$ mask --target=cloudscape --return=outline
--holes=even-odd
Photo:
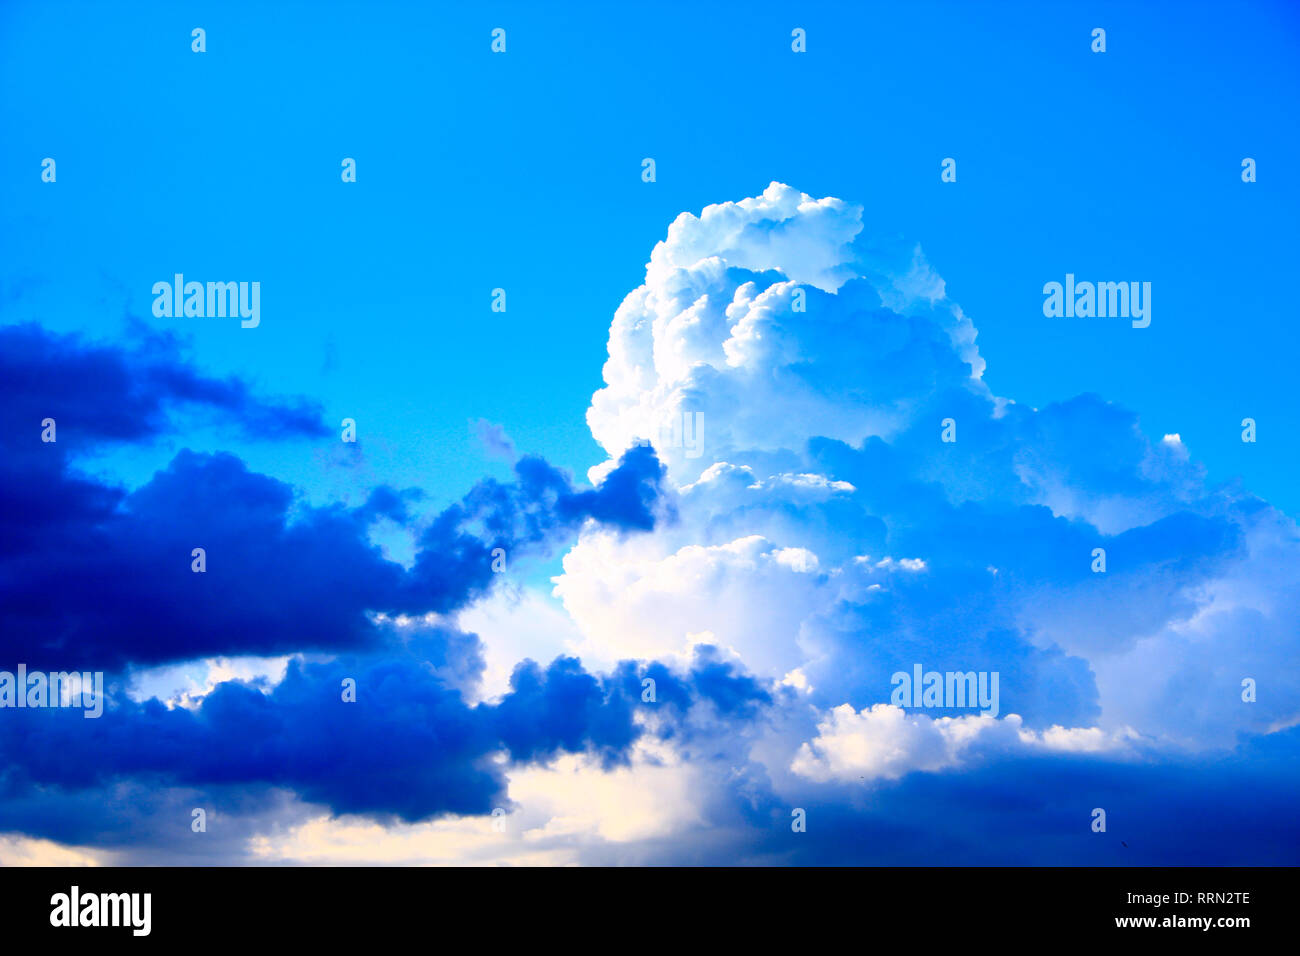
[[[101,669],[109,674],[103,717],[87,722],[77,708],[13,710],[3,723],[5,852],[124,861],[205,857],[234,861],[785,862],[1114,860],[1080,823],[1098,806],[1122,821],[1141,860],[1284,860],[1300,686],[1292,675],[1300,543],[1294,521],[1252,494],[1211,484],[1176,435],[1146,441],[1132,412],[1090,393],[1031,409],[988,387],[975,328],[917,244],[873,242],[858,205],[774,182],[756,196],[678,215],[611,320],[603,386],[593,395],[586,422],[608,456],[580,482],[535,455],[517,456],[509,480],[485,478],[449,507],[416,521],[408,505],[421,491],[376,485],[359,505],[296,506],[293,489],[231,454],[184,450],[132,491],[78,468],[75,457],[176,432],[193,415],[226,421],[262,442],[334,439],[313,400],[262,395],[239,379],[213,379],[165,337],[114,347],[21,325],[4,329],[4,496],[23,516],[3,541],[4,652],[35,670]],[[501,567],[554,551],[563,556],[551,589],[512,583]],[[393,561],[369,536],[381,520],[413,540],[411,560]],[[187,662],[201,673],[197,684],[162,698],[144,691]],[[1182,847],[1180,831],[1211,816],[1219,821],[1209,845]],[[191,806],[211,808],[206,842],[185,841]],[[521,627],[536,641],[529,656],[501,662]],[[56,442],[31,441],[42,416],[59,424]],[[807,815],[807,840],[792,839],[791,813]],[[189,543],[202,541],[206,570],[194,574]]]
[[[1143,121],[1120,115],[1123,135],[1053,161],[1029,159],[1039,92],[982,121],[960,115],[1009,91],[991,42],[1070,102],[1121,103],[1134,83],[1087,71],[1160,72],[1133,47],[1184,42],[1137,13],[1114,14],[1101,49],[1084,14],[996,12],[967,52],[987,68],[968,93],[958,71],[967,14],[945,6],[935,31],[891,12],[875,28],[896,37],[862,82],[849,77],[834,18],[868,29],[852,11],[763,8],[751,24],[655,22],[621,68],[616,43],[583,42],[575,65],[548,64],[586,21],[518,12],[507,24],[410,21],[453,37],[426,88],[417,29],[307,24],[290,54],[307,81],[260,73],[298,28],[240,8],[200,24],[133,12],[110,124],[98,94],[51,66],[55,124],[17,95],[0,104],[27,152],[0,167],[16,186],[6,216],[0,309],[0,864],[1253,865],[1300,863],[1294,800],[1300,781],[1300,541],[1294,492],[1293,324],[1265,292],[1294,275],[1294,188],[1248,214],[1271,224],[1257,283],[1224,217],[1268,186],[1253,164],[1276,140],[1246,142],[1258,102],[1226,133],[1217,100],[1208,119],[1149,107],[1161,135],[1190,137],[1183,160],[1164,159]],[[19,3],[7,12],[5,86],[30,65],[12,37],[49,32],[51,12]],[[90,12],[67,28],[71,49],[106,71]],[[352,82],[319,66],[352,41],[374,71]],[[179,123],[172,146],[141,154],[139,136],[163,115]],[[1089,218],[1093,175],[1115,217]],[[1202,121],[1225,143],[1211,174]],[[693,49],[699,76],[664,74]],[[245,125],[260,137],[246,151],[226,137]],[[1007,142],[986,143],[981,124],[1006,123]],[[1223,227],[1213,242],[1194,230],[1200,216]],[[1225,177],[1203,200],[1187,182]]]

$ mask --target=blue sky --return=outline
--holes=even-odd
[[[208,368],[248,375],[276,390],[321,396],[330,418],[356,417],[388,476],[454,498],[483,470],[465,422],[481,417],[503,424],[519,446],[581,471],[601,458],[581,420],[599,376],[610,312],[638,279],[649,248],[677,213],[758,193],[771,180],[862,203],[874,232],[919,240],[979,329],[995,389],[1036,405],[1092,390],[1140,411],[1147,435],[1178,432],[1219,481],[1242,475],[1249,487],[1294,513],[1298,417],[1283,368],[1296,344],[1281,291],[1294,283],[1295,123],[1297,15],[1288,4],[1250,4],[1226,13],[1210,4],[1164,4],[806,5],[796,14],[783,4],[670,5],[621,14],[598,5],[432,7],[416,4],[319,5],[137,4],[112,12],[98,5],[5,4],[3,203],[10,314],[54,327],[116,335],[124,312],[148,318],[149,286],[184,266],[194,276],[259,277],[275,319],[251,335],[209,322],[188,327]],[[1157,319],[1139,336],[1114,324],[1043,321],[1041,286],[1068,273],[1154,281]],[[255,449],[258,465],[311,489],[321,481],[308,465]],[[48,155],[60,164],[57,191],[28,174]],[[208,53],[195,56],[184,39],[196,24],[208,30]],[[485,55],[495,25],[509,27],[506,56]],[[345,155],[359,160],[358,183],[344,189],[338,167]],[[1086,42],[1094,25],[1108,29],[1108,52],[1096,56]],[[792,26],[809,30],[809,54],[790,55]],[[1238,422],[1260,421],[1261,441],[1243,448]],[[939,160],[958,159],[958,184],[939,183]],[[1243,156],[1259,162],[1259,182],[1239,181]],[[488,310],[495,287],[508,289],[508,312]],[[641,183],[640,161],[656,158],[658,182]]]
[[[1295,659],[1284,589],[1294,579],[1300,415],[1294,396],[1296,241],[1300,16],[1293,5],[1027,3],[542,5],[9,3],[0,7],[0,299],[12,412],[67,408],[57,460],[12,447],[14,500],[67,495],[57,512],[140,581],[182,543],[174,527],[223,539],[239,560],[214,567],[206,597],[188,572],[129,587],[85,563],[44,512],[4,546],[29,597],[60,580],[100,582],[56,613],[14,612],[8,656],[105,669],[144,682],[83,745],[103,761],[92,780],[52,771],[17,744],[7,754],[31,779],[64,787],[46,815],[71,821],[105,778],[173,773],[176,807],[204,788],[238,830],[211,858],[240,858],[246,839],[317,812],[373,814],[444,859],[449,811],[472,822],[507,799],[547,843],[531,861],[664,861],[636,841],[695,818],[603,823],[565,842],[566,773],[603,794],[660,772],[731,853],[759,862],[843,862],[822,842],[804,858],[757,832],[811,780],[808,805],[907,847],[909,793],[936,802],[1055,767],[1037,798],[1054,807],[1080,761],[1115,793],[1129,777],[1176,789],[1191,813],[1228,812],[1235,798],[1207,786],[1226,760],[1278,795],[1292,786],[1297,687],[1291,677],[1247,720],[1222,705],[1246,667],[1257,676]],[[293,728],[317,720],[308,690],[353,670],[393,677],[456,742],[447,765],[416,770],[397,706],[352,731],[397,735],[370,791],[315,776],[319,753],[293,753]],[[678,324],[656,333],[656,393],[635,394],[630,364],[604,371],[616,309],[650,319],[639,287],[665,302],[695,281],[716,308],[751,280],[766,289],[778,274],[805,287],[824,328],[792,322],[731,345],[745,360],[725,368],[723,345]],[[1002,671],[1023,734],[1005,722],[964,744],[955,725],[892,723],[887,675],[917,659]],[[135,860],[190,859],[148,815],[44,826],[17,796],[0,813],[0,831]],[[1065,277],[1153,284],[1152,323],[1044,317],[1042,285]],[[190,280],[259,280],[262,322],[153,316],[151,286],[180,272]],[[280,765],[202,765],[131,745],[152,727],[204,750],[257,733],[263,695],[284,732]],[[1005,845],[1014,861],[1118,862],[1037,822]],[[704,458],[633,446],[686,407],[704,409]],[[649,731],[633,720],[640,677],[653,666],[681,686],[672,719]],[[754,780],[710,788],[716,767],[690,755],[730,725]],[[1268,862],[1280,814],[1204,850],[1207,861]],[[980,862],[977,813],[924,850],[924,861]],[[684,212],[701,219],[663,253],[677,273],[646,273],[652,250]],[[855,739],[902,740],[902,765],[853,757]],[[476,435],[479,419],[502,426],[522,460],[492,454]],[[758,198],[739,237],[704,208]],[[947,298],[906,286],[916,244]],[[1118,558],[1099,597],[1085,557],[1099,542]],[[1143,862],[1199,862],[1162,831]],[[412,645],[393,616],[444,615]],[[155,712],[178,679],[197,681],[196,699]],[[483,573],[494,545],[511,551],[510,582]],[[929,441],[949,413],[962,431],[952,450]],[[851,270],[849,284],[818,282],[817,264]],[[784,342],[810,362],[797,369],[766,350]],[[1177,703],[1209,681],[1219,688],[1204,707]],[[304,836],[284,859],[329,858]],[[1135,812],[1155,828],[1163,803],[1145,795]],[[359,449],[338,442],[341,419],[358,422]],[[882,788],[871,798],[845,793],[852,775]],[[673,367],[671,354],[703,362],[716,376]],[[396,794],[409,773],[423,781],[410,804]],[[692,273],[709,254],[734,273]],[[957,159],[957,183],[939,181],[944,157]],[[505,55],[489,50],[494,27],[508,31]],[[343,157],[357,160],[357,183],[340,181]],[[42,158],[57,160],[57,183],[41,182]],[[1242,158],[1257,160],[1258,182],[1242,183]],[[1258,442],[1240,441],[1244,417],[1258,422]],[[807,53],[791,52],[793,28],[807,30]],[[1089,50],[1094,27],[1106,29],[1106,53]],[[191,52],[192,28],[206,30],[206,53]],[[985,371],[971,375],[970,327]],[[1143,667],[1165,676],[1144,692]]]

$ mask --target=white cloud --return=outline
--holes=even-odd
[[[645,739],[634,746],[627,764],[605,769],[591,754],[565,754],[543,764],[507,768],[508,792],[503,816],[449,817],[418,823],[377,824],[364,818],[319,813],[280,831],[258,835],[249,842],[248,853],[260,862],[323,865],[492,865],[556,866],[580,863],[590,852],[617,851],[620,845],[680,836],[683,831],[704,825],[703,808],[709,786],[700,767],[690,765],[668,745]]]
[[[70,867],[112,865],[112,854],[98,849],[67,846],[47,840],[17,835],[0,835],[0,867],[34,866]]]
[[[127,694],[136,701],[156,698],[171,707],[179,706],[194,709],[200,706],[203,698],[221,683],[234,680],[252,683],[267,694],[284,678],[290,656],[264,657],[240,656],[211,658],[165,665],[141,670],[132,674]]]
[[[916,247],[862,247],[852,242],[862,229],[862,208],[834,199],[818,200],[775,182],[759,197],[709,206],[698,216],[683,212],[653,251],[644,284],[627,296],[617,311],[611,328],[604,388],[594,396],[587,418],[594,437],[614,457],[639,438],[660,446],[675,481],[685,485],[733,449],[798,449],[808,436],[807,425],[815,421],[820,435],[856,442],[869,435],[890,435],[908,420],[915,389],[933,386],[932,374],[987,392],[977,382],[983,365],[974,346],[975,330],[967,318],[944,299],[943,284]],[[664,441],[685,414],[702,413],[702,458],[685,446]],[[941,369],[921,358],[909,337],[930,328],[952,359]],[[805,297],[803,312],[795,305],[795,293]]]
[[[817,555],[803,548],[779,548],[758,534],[715,545],[688,545],[667,552],[655,536],[625,536],[592,530],[563,559],[564,574],[556,579],[555,592],[584,635],[580,650],[584,661],[608,664],[625,657],[649,659],[683,654],[691,644],[688,635],[707,630],[721,646],[736,650],[747,665],[762,674],[779,675],[798,665],[802,657],[797,645],[800,624],[809,607],[817,603],[812,595],[823,587]]]
[[[461,612],[456,621],[458,627],[479,636],[485,667],[482,682],[478,688],[464,688],[472,700],[491,700],[508,691],[510,676],[517,664],[526,658],[545,663],[560,655],[577,653],[583,641],[581,633],[561,606],[551,597],[528,588],[503,586]]]
[[[645,738],[634,747],[629,765],[604,769],[588,755],[564,755],[545,766],[520,769],[510,775],[510,797],[524,807],[520,824],[525,843],[540,843],[555,837],[593,837],[617,843],[679,835],[683,829],[703,825],[697,791],[703,789],[702,768],[684,762],[668,745]]]
[[[682,653],[684,635],[708,630],[760,677],[780,681],[796,670],[823,695],[842,690],[856,669],[904,642],[918,656],[943,659],[999,635],[1013,664],[1039,655],[1009,691],[1046,706],[1067,688],[1107,735],[1129,726],[1171,747],[1229,747],[1241,732],[1263,733],[1300,711],[1300,682],[1287,678],[1295,651],[1290,572],[1300,563],[1300,543],[1293,520],[1210,487],[1177,433],[1150,443],[1133,414],[1099,400],[1070,400],[1038,410],[993,396],[984,385],[975,329],[916,245],[877,242],[864,232],[861,208],[834,199],[817,200],[775,182],[760,196],[679,216],[652,254],[643,285],[626,296],[611,326],[605,382],[587,413],[593,436],[615,457],[636,437],[653,440],[669,470],[677,519],[642,537],[587,530],[567,557],[555,590],[583,634],[582,653],[591,662]],[[1113,546],[1107,575],[1076,574],[1095,540],[1139,530],[1147,536]],[[687,411],[702,413],[700,457],[662,440]],[[1076,557],[1050,551],[1072,535],[1032,519],[1038,505],[1083,531]],[[1239,680],[1264,674],[1272,695],[1266,707],[1240,701]],[[822,437],[844,441],[839,474],[813,455],[808,442]],[[959,443],[939,445],[940,408],[961,407]],[[910,533],[921,537],[928,549],[900,551],[891,542]],[[1191,515],[1202,523],[1185,532],[1156,524]],[[855,695],[887,697],[888,687],[856,687]],[[969,506],[957,528],[949,506]],[[806,292],[806,312],[795,309],[794,291]],[[966,611],[936,614],[952,598]],[[1025,721],[1042,728],[1043,717],[1025,708]],[[1231,550],[1230,534],[1241,533],[1245,547]]]
[[[980,755],[1018,753],[1081,753],[1123,756],[1131,754],[1136,735],[1129,729],[1110,734],[1098,728],[1065,728],[1055,725],[1040,733],[1024,728],[1022,719],[1013,713],[1003,718],[973,716],[932,718],[883,703],[859,711],[847,704],[834,708],[818,725],[818,736],[800,746],[790,770],[815,782],[896,779],[910,772],[932,772],[953,769]]]

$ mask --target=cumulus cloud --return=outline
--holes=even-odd
[[[518,665],[500,702],[471,706],[430,660],[429,648],[417,644],[379,656],[314,663],[292,660],[283,679],[269,690],[232,680],[220,683],[195,707],[168,707],[155,699],[138,702],[115,692],[102,719],[86,721],[79,710],[18,709],[0,727],[0,745],[10,798],[22,793],[74,794],[109,785],[117,776],[148,777],[171,788],[200,788],[238,784],[289,791],[341,814],[369,814],[377,818],[416,821],[444,814],[487,814],[506,803],[504,763],[550,765],[563,754],[579,754],[608,770],[627,763],[628,750],[648,731],[633,715],[642,687],[637,670],[629,664],[605,678],[587,672],[575,658],[558,658],[545,667],[528,660]],[[662,689],[664,716],[676,723],[699,704],[724,712],[740,712],[748,701],[765,699],[765,693],[704,652],[690,671],[653,670]],[[455,643],[428,634],[439,653]],[[355,687],[355,701],[343,699],[347,680]],[[464,641],[460,652],[474,656],[476,643]],[[0,826],[7,811],[0,805]]]
[[[1169,816],[1244,805],[1218,779],[1236,772],[1271,814],[1289,814],[1300,698],[1294,667],[1300,535],[1293,520],[1240,490],[1212,486],[1177,434],[1148,442],[1134,412],[1087,394],[1032,409],[989,390],[974,326],[917,245],[876,239],[859,206],[773,183],[761,195],[678,216],[611,322],[608,359],[586,419],[608,458],[588,471],[589,489],[536,456],[518,455],[499,428],[479,423],[485,445],[514,462],[509,483],[486,478],[440,515],[417,525],[406,506],[418,492],[377,487],[361,508],[296,508],[292,489],[228,456],[183,453],[146,485],[129,493],[80,474],[57,452],[40,461],[41,495],[18,470],[0,472],[33,518],[0,539],[0,621],[14,651],[55,659],[75,648],[119,667],[213,658],[180,707],[118,691],[101,727],[7,722],[0,749],[10,768],[0,827],[75,848],[110,843],[128,829],[151,833],[148,813],[118,811],[112,827],[76,821],[109,787],[159,779],[158,812],[201,790],[242,821],[241,843],[218,850],[233,859],[412,861],[393,834],[410,835],[431,859],[518,862],[1116,862],[1072,835],[1093,805],[1121,807],[1151,835],[1142,863],[1189,861]],[[254,423],[299,405],[261,401],[236,384],[218,388],[176,360],[97,351],[94,364],[155,363],[137,418],[152,435],[195,402]],[[891,705],[892,673],[924,670],[999,673],[1002,717],[977,716],[952,702],[923,711]],[[552,593],[494,586],[491,551],[518,555],[568,547]],[[1276,859],[1270,836],[1232,827],[1213,862]],[[367,537],[378,519],[402,525],[416,544],[408,565],[388,562]],[[23,330],[18,355],[86,347]],[[255,654],[276,662],[273,679],[249,683],[247,665],[218,662]],[[206,576],[188,573],[188,549],[199,536],[213,542]],[[351,711],[338,702],[338,682],[354,673],[367,691]],[[82,432],[127,441],[141,436],[105,420]],[[790,808],[820,822],[792,844]],[[43,399],[17,362],[29,415]],[[488,814],[506,809],[508,848]],[[1243,700],[1244,679],[1259,683],[1255,701]]]
[[[980,716],[929,718],[885,703],[857,712],[848,704],[834,708],[818,726],[818,736],[802,745],[790,769],[814,781],[896,779],[912,771],[938,771],[956,767],[978,755],[1047,752],[1129,754],[1138,735],[1130,730],[1109,734],[1097,728],[1066,728],[1054,725],[1039,733],[1026,729],[1017,714],[999,718]]]
[[[654,441],[676,476],[684,477],[738,451],[795,452],[814,434],[856,443],[871,435],[891,436],[913,419],[926,392],[951,387],[986,394],[979,378],[982,368],[969,321],[943,298],[943,288],[916,249],[873,247],[854,241],[863,228],[860,208],[836,199],[817,200],[775,182],[760,197],[707,207],[699,216],[682,213],[652,253],[644,284],[626,297],[613,318],[604,388],[595,395],[587,417],[595,439],[614,455],[637,438]],[[700,413],[709,458],[692,459],[687,448],[661,443],[685,414]]]
[[[1152,444],[1143,437],[1134,414],[1089,394],[1033,410],[988,391],[972,325],[918,247],[875,242],[864,229],[860,208],[838,200],[817,200],[775,182],[759,197],[681,215],[652,254],[643,284],[624,299],[611,328],[605,387],[595,394],[588,417],[594,435],[612,455],[639,438],[655,441],[667,470],[677,521],[633,542],[589,531],[568,554],[555,591],[591,643],[631,656],[671,652],[704,629],[763,678],[779,680],[796,670],[825,713],[845,704],[864,709],[888,699],[890,674],[913,666],[1001,672],[1005,704],[1037,733],[1059,724],[1111,736],[1131,727],[1174,748],[1224,747],[1300,712],[1300,685],[1283,673],[1295,642],[1289,623],[1296,610],[1286,578],[1300,556],[1294,523],[1256,499],[1209,486],[1177,436]],[[1268,670],[1273,699],[1266,707],[1241,701],[1241,679]],[[673,430],[682,413],[701,413],[698,449]],[[1092,573],[1093,549],[1107,553],[1106,573]],[[941,425],[951,418],[958,440],[942,442]]]

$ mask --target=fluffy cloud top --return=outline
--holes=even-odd
[[[920,663],[928,669],[1000,671],[1004,708],[1040,731],[1059,724],[1114,735],[1128,728],[1172,748],[1223,748],[1300,716],[1300,683],[1286,665],[1295,651],[1297,532],[1293,521],[1254,498],[1208,484],[1180,441],[1147,442],[1134,414],[1089,394],[1034,410],[990,393],[973,327],[917,247],[876,244],[863,227],[861,208],[774,183],[758,197],[680,215],[651,256],[644,284],[626,296],[612,323],[605,381],[587,415],[594,435],[613,456],[638,438],[655,441],[668,472],[677,520],[633,541],[590,530],[567,556],[555,591],[589,640],[611,656],[673,653],[703,631],[763,677],[779,679],[796,667],[818,706],[868,708],[888,699],[890,674]],[[1243,702],[1242,680],[1267,675],[1269,702]],[[1107,552],[1106,573],[1092,572],[1095,548]],[[950,419],[957,440],[941,440]]]
[[[817,200],[775,182],[760,197],[706,207],[699,217],[683,212],[651,254],[644,284],[628,295],[614,315],[603,389],[595,395],[587,418],[595,439],[613,455],[638,438],[654,441],[676,476],[685,477],[741,451],[787,452],[799,449],[813,434],[857,443],[869,435],[891,436],[914,419],[927,392],[956,387],[985,396],[973,327],[957,308],[943,298],[943,286],[916,249],[871,247],[855,238],[862,230],[861,209],[836,199]],[[670,439],[684,414],[701,413],[708,456],[697,458]]]

